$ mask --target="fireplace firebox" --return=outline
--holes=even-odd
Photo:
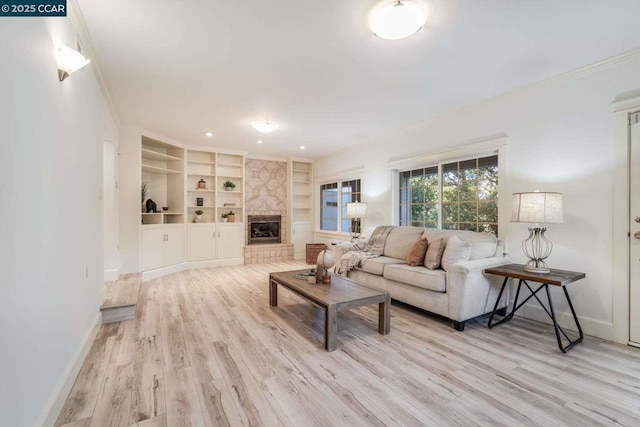
[[[271,244],[276,243],[281,243],[281,215],[248,215],[248,244],[256,244],[267,243]]]

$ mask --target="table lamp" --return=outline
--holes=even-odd
[[[563,223],[563,217],[562,194],[558,193],[534,191],[534,192],[513,193],[513,201],[511,222],[535,223],[534,228],[528,228],[529,232],[529,237],[522,242],[523,251],[529,259],[525,266],[524,270],[528,272],[539,273],[549,273],[550,270],[545,261],[551,253],[554,245],[545,236],[546,228],[540,227],[540,224],[551,223]]]
[[[350,234],[352,238],[352,242],[359,239],[361,232],[361,227],[360,218],[366,218],[367,214],[367,203],[355,202],[348,202],[346,205],[346,218],[353,220],[350,229]]]

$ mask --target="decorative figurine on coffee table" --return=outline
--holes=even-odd
[[[335,256],[333,251],[322,250],[318,255],[317,260],[316,282],[319,283],[321,280],[323,284],[331,284],[331,276],[327,270],[335,265]]]

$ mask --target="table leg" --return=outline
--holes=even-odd
[[[386,335],[390,333],[390,296],[388,296],[385,301],[379,304],[379,313],[378,330],[380,334]]]
[[[552,319],[554,326],[557,341],[559,349],[564,353],[583,340],[583,334],[568,294],[565,287],[563,289],[580,335],[577,339],[572,341],[562,328],[560,326],[557,321],[551,298],[550,292],[547,284],[544,284],[547,296]],[[565,337],[569,343],[567,346],[563,346],[561,337],[560,333],[562,333]]]
[[[337,346],[337,306],[334,304],[330,304],[325,310],[325,346],[326,350],[330,351],[334,351]]]
[[[510,277],[505,277],[497,299],[488,321],[488,328],[491,328],[490,329],[494,326],[495,326],[492,322],[494,316],[503,294],[503,292],[508,282],[509,278]]]
[[[269,300],[270,306],[277,306],[277,284],[274,280],[270,279],[269,292]]]
[[[521,303],[519,307],[518,302],[519,294],[522,286],[523,280],[519,280],[513,306],[511,312],[503,318],[497,322],[491,323],[492,319],[497,307],[498,303],[497,302],[495,308],[494,306],[494,311],[490,317],[488,325],[489,328],[496,326],[509,321],[513,318],[515,313],[520,307],[523,303]],[[505,276],[505,280],[503,284],[503,288],[506,285],[509,278]]]
[[[569,306],[576,325],[579,333],[579,341],[577,340],[575,341],[580,342],[583,340],[584,335],[578,320],[578,318],[575,311],[568,293],[566,287],[562,286]]]

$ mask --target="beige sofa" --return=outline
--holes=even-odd
[[[511,261],[503,253],[503,246],[493,234],[458,230],[425,229],[417,227],[398,226],[393,228],[387,238],[382,256],[366,260],[363,265],[347,273],[348,277],[360,283],[367,284],[379,289],[389,291],[391,298],[452,319],[455,330],[464,331],[465,321],[492,311],[497,298],[503,278],[483,274],[483,269],[506,264]],[[441,236],[446,243],[453,234],[471,246],[468,260],[448,265],[446,272],[443,268],[431,270],[423,266],[412,267],[407,264],[407,257],[414,243],[425,236],[430,243]],[[365,246],[361,243],[339,243],[335,248],[337,263],[345,252],[358,249]],[[506,290],[498,307],[504,313],[508,300],[508,293]],[[448,252],[445,245],[445,257]]]

